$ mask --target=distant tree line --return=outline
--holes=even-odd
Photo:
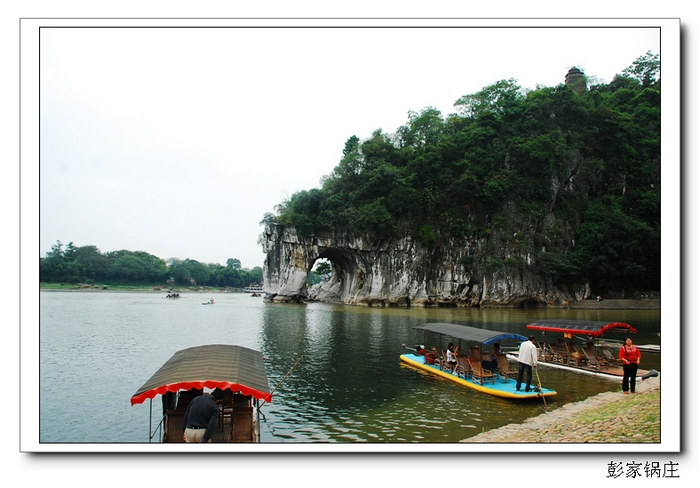
[[[293,226],[300,235],[310,235],[320,230],[387,238],[410,236],[431,247],[448,237],[470,240],[487,238],[497,231],[510,239],[506,244],[516,251],[525,241],[533,243],[537,253],[517,265],[534,267],[538,273],[561,283],[589,283],[598,291],[660,290],[660,212],[661,192],[660,169],[660,108],[661,88],[659,56],[648,51],[608,84],[590,84],[583,73],[577,84],[563,84],[524,92],[513,79],[498,81],[479,92],[459,98],[454,105],[458,112],[445,117],[432,106],[408,115],[408,122],[391,135],[378,129],[365,141],[353,135],[345,144],[342,158],[331,174],[322,178],[320,188],[299,191],[275,207],[275,213],[266,213],[263,220]]]
[[[212,263],[205,264],[192,259],[171,259],[167,261],[143,251],[120,250],[103,253],[94,245],[89,245],[77,247],[71,242],[65,246],[58,240],[44,258],[40,258],[40,282],[47,283],[125,284],[165,285],[226,287],[241,288],[254,284],[262,283],[262,270],[259,266],[249,270],[241,269],[240,260],[233,258],[227,260],[226,266]]]

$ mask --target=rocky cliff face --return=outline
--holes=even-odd
[[[480,306],[484,307],[563,306],[587,298],[591,291],[586,284],[575,290],[561,289],[534,273],[528,265],[532,251],[531,246],[525,245],[516,253],[495,236],[469,242],[447,239],[429,248],[410,238],[391,240],[374,240],[366,238],[329,235],[300,236],[291,228],[268,222],[263,237],[263,247],[267,257],[264,267],[264,289],[270,300],[284,302],[304,301],[308,299],[357,305],[402,306]],[[305,286],[307,277],[317,259],[326,258],[332,263],[333,273],[329,280],[309,289]],[[509,257],[504,260],[488,260],[484,256],[498,254]]]

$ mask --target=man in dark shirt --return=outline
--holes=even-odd
[[[197,396],[191,401],[186,410],[183,419],[183,424],[184,430],[183,439],[187,442],[210,442],[212,436],[218,422],[219,412],[219,408],[213,396],[209,393],[205,393],[201,396]]]

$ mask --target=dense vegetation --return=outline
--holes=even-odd
[[[262,283],[262,270],[259,266],[249,270],[241,269],[240,259],[228,259],[225,266],[212,263],[206,264],[190,259],[172,259],[167,262],[160,258],[145,252],[122,250],[103,253],[94,245],[77,247],[71,242],[64,248],[61,242],[57,241],[45,258],[40,258],[40,282],[45,283],[127,284],[162,285],[204,286],[242,288],[254,284]]]
[[[535,250],[534,258],[516,263],[561,284],[588,283],[599,292],[617,293],[660,289],[660,99],[659,56],[648,52],[607,84],[589,84],[585,76],[576,84],[563,84],[524,92],[513,79],[499,81],[477,93],[459,98],[454,104],[457,112],[446,117],[432,107],[409,113],[407,124],[388,135],[378,128],[366,141],[352,135],[346,142],[342,158],[331,174],[324,177],[319,188],[297,192],[276,207],[276,214],[266,214],[263,220],[293,226],[300,235],[310,235],[321,230],[380,238],[413,237],[429,248],[447,237],[470,241],[508,235],[505,245],[514,250],[526,245]]]

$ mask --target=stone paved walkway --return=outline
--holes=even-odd
[[[639,443],[660,442],[660,376],[637,382],[637,393],[625,395],[621,392],[605,392],[582,401],[568,404],[525,421],[519,424],[510,424],[500,428],[485,432],[461,441],[471,443],[571,443],[622,442]]]

